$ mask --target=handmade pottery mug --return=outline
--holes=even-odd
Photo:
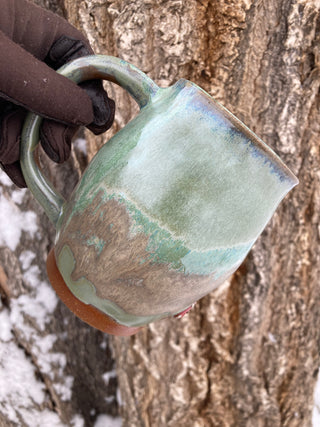
[[[106,79],[119,84],[135,99],[140,108],[139,114],[103,146],[92,160],[68,201],[64,200],[45,178],[37,167],[33,154],[39,139],[40,116],[29,114],[24,127],[21,148],[21,165],[28,186],[55,226],[57,233],[54,250],[49,255],[47,264],[50,281],[61,298],[80,318],[99,329],[118,335],[129,335],[136,332],[141,326],[162,318],[179,314],[219,285],[238,268],[284,196],[299,182],[270,148],[233,115],[195,84],[183,79],[169,88],[160,88],[149,78],[134,66],[117,58],[105,56],[92,56],[78,59],[65,66],[58,72],[78,83],[90,79]]]

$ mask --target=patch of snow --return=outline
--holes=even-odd
[[[69,376],[65,376],[64,381],[65,382],[61,383],[55,382],[53,385],[55,390],[60,397],[62,401],[67,401],[71,400],[72,394],[72,388],[74,380],[74,378],[73,377],[68,375]]]
[[[72,419],[71,422],[71,426],[74,427],[85,427],[85,424],[83,419],[80,415],[76,414]]]
[[[7,309],[2,309],[0,312],[0,341],[6,342],[10,341],[13,337],[12,332],[12,327],[8,313]],[[1,378],[0,376],[0,380],[1,382]]]
[[[312,415],[312,427],[319,427],[320,425],[320,368],[318,374],[318,379],[315,387],[314,394],[314,405]]]
[[[121,427],[122,425],[122,419],[119,417],[112,417],[108,415],[104,414],[100,414],[97,418],[95,422],[94,427]]]
[[[16,344],[7,336],[5,342],[0,342],[0,411],[13,422],[19,422],[18,414],[21,414],[22,409],[32,408],[36,402],[39,406],[45,401],[44,385],[36,379],[35,370],[33,365],[22,349],[18,348]],[[5,323],[7,331],[10,323],[9,314],[7,308],[2,308],[1,313],[1,321]],[[21,381],[22,377],[24,381]]]
[[[39,352],[37,353],[39,366],[40,366],[41,370],[53,380],[54,379],[53,366],[57,371],[56,375],[61,378],[60,379],[63,385],[63,383],[67,377],[64,374],[64,370],[66,366],[66,357],[64,353],[54,352],[47,353],[49,354]]]
[[[108,396],[104,398],[105,402],[109,404],[113,402],[116,398],[115,396],[111,395],[112,396]]]
[[[34,236],[37,230],[37,222],[36,224],[37,217],[34,211],[29,211],[23,212],[17,207],[13,200],[9,200],[0,192],[0,245],[8,246],[13,252],[19,244],[22,232],[28,232],[32,238]]]
[[[23,294],[16,298],[11,300],[10,322],[19,333],[22,338],[32,343],[32,350],[41,373],[48,376],[53,382],[55,390],[61,399],[65,401],[71,399],[72,395],[72,387],[74,380],[73,376],[66,375],[65,370],[67,362],[65,354],[53,351],[53,347],[58,338],[55,334],[40,335],[38,331],[45,331],[47,325],[52,319],[52,315],[58,303],[58,299],[52,287],[45,281],[41,280],[41,272],[39,266],[33,263],[36,256],[31,250],[26,250],[21,253],[19,258],[23,272],[24,281],[31,287],[29,294]],[[26,318],[31,320],[26,322]]]
[[[27,425],[31,427],[61,427],[65,426],[55,412],[46,409],[37,411],[34,407],[35,405],[42,405],[45,401],[45,395],[44,384],[36,378],[35,367],[22,349],[13,341],[11,316],[7,308],[2,306],[0,310],[0,412],[4,414],[9,420],[18,424],[21,417]],[[56,391],[60,396],[62,400],[71,400],[73,377],[65,375],[64,370],[66,363],[66,358],[64,354],[51,352],[52,347],[57,339],[56,335],[50,334],[44,337],[35,336],[35,330],[28,326],[26,326],[27,333],[33,341],[33,355],[37,358],[37,363],[41,372],[47,374],[52,372],[53,363],[58,369],[58,377],[54,383],[54,387]],[[80,417],[72,425],[75,427],[82,427],[85,425],[80,423]],[[24,332],[24,328],[18,332]]]
[[[57,340],[57,336],[54,334],[49,334],[43,337],[38,337],[36,341],[33,344],[33,351],[37,359],[37,362],[41,372],[53,379],[53,365],[58,367],[59,373],[63,372],[66,365],[66,361],[65,357],[62,353],[58,353],[52,352],[53,345]]]
[[[107,340],[105,337],[102,342],[100,344],[100,348],[104,350],[106,350],[107,346]]]
[[[38,427],[65,427],[56,412],[45,408],[48,402],[44,383],[37,375],[37,370],[43,375],[49,377],[52,381],[55,391],[61,400],[71,400],[74,378],[66,373],[67,360],[65,354],[54,350],[54,345],[60,337],[54,334],[43,334],[46,330],[47,325],[53,320],[53,314],[57,306],[58,299],[54,291],[47,281],[43,279],[38,260],[31,244],[29,248],[22,251],[19,257],[24,283],[28,284],[28,292],[10,300],[10,312],[2,304],[0,298],[0,411],[9,421],[19,425],[22,419],[27,426]],[[17,249],[24,232],[31,238],[35,240],[35,245],[39,244],[36,212],[30,211],[21,211],[19,205],[23,200],[26,190],[16,190],[7,175],[0,171],[0,183],[9,189],[0,188],[0,244],[8,247],[13,251]],[[16,342],[13,332],[17,335],[22,342],[29,342],[32,353],[32,360]],[[75,427],[85,427],[84,419],[79,415],[75,415],[69,424]]]
[[[21,408],[20,412],[24,421],[28,426],[33,427],[66,427],[66,425],[62,422],[57,414],[47,409],[41,411],[22,409]]]
[[[11,187],[13,184],[13,183],[5,172],[0,169],[0,183],[5,186]]]
[[[119,406],[123,406],[123,401],[121,395],[120,389],[118,387],[117,389],[116,396],[117,402]]]
[[[276,338],[273,334],[269,332],[268,336],[270,341],[273,343],[277,343],[277,339]]]
[[[13,191],[11,194],[11,199],[17,204],[21,204],[25,195],[27,191],[27,189],[20,189]]]
[[[116,378],[117,376],[116,372],[117,371],[113,370],[112,371],[104,373],[102,376],[103,379],[106,384],[107,385],[108,385],[111,378]]]
[[[23,331],[26,330],[25,320],[23,315],[26,315],[35,321],[41,331],[45,331],[45,326],[48,321],[48,314],[52,314],[56,307],[58,301],[55,292],[44,282],[39,282],[36,289],[36,292],[28,294],[23,294],[11,301],[11,320],[14,325]]]
[[[35,259],[36,255],[35,253],[29,250],[25,250],[20,254],[19,259],[20,262],[23,270],[27,270],[31,265],[32,261]]]
[[[36,265],[31,265],[26,269],[24,269],[24,276],[23,274],[24,279],[28,284],[30,287],[37,288],[39,284],[39,279],[38,277],[40,273],[40,270],[38,266]]]
[[[85,139],[81,138],[77,138],[73,143],[74,146],[81,152],[86,155],[87,155],[87,141]]]
[[[41,340],[37,340],[37,348],[38,348],[40,353],[42,354],[46,354],[47,353],[51,350],[54,344],[57,340],[57,336],[54,334],[49,334],[39,339]]]

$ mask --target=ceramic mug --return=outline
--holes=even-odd
[[[297,179],[270,148],[233,115],[198,86],[183,78],[169,88],[160,88],[148,77],[134,66],[120,59],[106,56],[92,56],[78,59],[65,66],[58,72],[78,83],[90,79],[105,79],[115,82],[127,90],[141,108],[139,114],[103,146],[90,163],[68,201],[64,200],[44,177],[36,165],[33,153],[39,139],[40,117],[29,114],[24,127],[21,150],[21,165],[28,186],[57,229],[55,246],[48,258],[48,273],[51,282],[61,298],[78,316],[92,325],[107,332],[122,335],[134,334],[141,326],[165,317],[178,315],[218,286],[237,269],[264,228],[283,197],[298,183]]]

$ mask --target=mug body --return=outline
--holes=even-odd
[[[72,294],[79,300],[96,308],[122,325],[136,327],[164,317],[177,314],[214,289],[236,270],[269,220],[280,201],[298,181],[270,148],[229,112],[197,86],[187,80],[180,80],[172,87],[159,90],[150,103],[145,106],[135,118],[102,147],[91,162],[64,208],[59,222],[55,251],[55,259],[60,273]]]

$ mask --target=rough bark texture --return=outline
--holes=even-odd
[[[112,338],[122,402],[121,411],[125,426],[310,426],[314,387],[320,363],[320,204],[319,85],[320,5],[318,0],[213,0],[191,1],[119,0],[60,0],[46,5],[63,14],[75,25],[86,33],[96,52],[118,56],[137,65],[161,86],[167,86],[184,77],[200,85],[242,120],[274,149],[299,178],[300,184],[287,196],[242,266],[227,283],[199,302],[191,313],[181,320],[171,319],[154,324],[132,338]],[[105,399],[113,393],[102,384],[102,375],[112,364],[109,348],[101,349],[110,341],[73,318],[62,305],[58,304],[43,328],[37,328],[32,340],[24,336],[14,322],[14,340],[26,352],[46,386],[47,399],[41,404],[57,414],[67,425],[75,414],[81,414],[89,427],[95,418],[92,408],[99,412],[117,411],[117,406],[107,405]],[[38,234],[22,240],[15,250],[3,247],[0,252],[0,280],[4,295],[4,308],[12,314],[17,298],[37,292],[22,276],[19,255],[32,245],[39,255],[32,263],[39,266],[43,278],[44,255],[53,240],[43,213],[38,213]],[[68,356],[65,372],[56,371],[53,379],[37,363],[37,338],[54,334],[59,337],[52,348]],[[117,119],[112,131],[100,138],[87,137],[90,144],[90,155],[138,111],[124,91],[107,84],[110,93],[117,101]],[[71,397],[65,401],[54,391],[59,380],[59,373],[75,377]],[[27,192],[19,209],[40,212]],[[4,425],[10,425],[7,414],[0,407]],[[0,197],[13,197],[7,193],[7,186]]]

